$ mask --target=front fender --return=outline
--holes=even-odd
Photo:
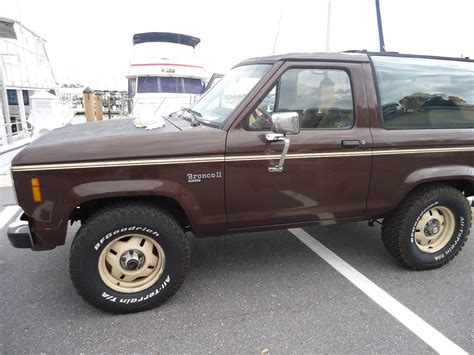
[[[68,220],[73,210],[78,206],[84,203],[100,199],[123,197],[146,196],[166,197],[175,200],[182,208],[186,214],[192,226],[194,221],[199,220],[199,203],[192,192],[177,182],[166,180],[141,179],[137,180],[125,180],[103,181],[88,182],[75,186],[64,195],[64,200],[56,204],[52,215],[60,215],[62,210],[67,212],[62,214],[61,223]]]
[[[210,197],[208,192],[200,186],[192,185],[197,188],[192,190],[175,181],[164,179],[123,179],[119,180],[85,182],[80,184],[71,186],[57,194],[56,198],[47,200],[33,208],[29,214],[35,227],[36,232],[41,239],[53,245],[60,245],[64,244],[68,221],[73,211],[82,204],[99,199],[146,196],[166,197],[174,200],[181,206],[189,221],[194,234],[198,236],[221,234],[225,232],[226,224],[223,193],[223,185],[214,196]],[[52,196],[52,189],[45,189],[45,196]],[[221,201],[220,205],[215,203]]]

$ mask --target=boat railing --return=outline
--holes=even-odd
[[[5,129],[0,129],[0,132],[6,132],[11,131],[5,128],[10,127],[12,133],[0,133],[0,147],[8,145],[17,138],[27,137],[31,136],[32,128],[22,127],[22,122],[14,122],[10,123],[0,123],[0,127]]]

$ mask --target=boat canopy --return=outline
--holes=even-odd
[[[199,38],[183,34],[176,33],[162,32],[147,32],[145,33],[138,33],[133,36],[133,44],[135,45],[143,43],[152,42],[166,42],[180,44],[190,46],[194,48],[201,42]]]
[[[14,24],[15,22],[9,19],[4,18],[0,17],[0,38],[13,39],[17,39],[16,32],[15,34]]]

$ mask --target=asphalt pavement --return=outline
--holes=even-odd
[[[298,353],[436,353],[424,341],[288,231],[278,231],[225,236],[218,238],[197,239],[191,236],[192,258],[189,274],[178,293],[161,307],[142,313],[127,315],[112,315],[92,308],[76,294],[68,275],[68,253],[71,241],[78,227],[77,223],[68,230],[67,244],[50,251],[36,252],[11,248],[6,237],[6,228],[0,229],[0,277],[2,284],[0,295],[0,353],[198,353],[240,353],[259,354],[267,349],[267,354]],[[440,269],[421,272],[410,271],[393,260],[385,250],[380,239],[380,227],[369,228],[365,222],[303,229],[310,235],[466,352],[474,352],[473,311],[473,271],[474,245],[468,242],[460,254],[451,263]],[[15,204],[11,188],[0,188],[1,204]]]

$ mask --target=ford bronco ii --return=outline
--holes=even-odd
[[[471,225],[471,204],[474,193],[474,64],[473,60],[380,53],[353,52],[334,54],[292,54],[246,60],[236,66],[215,86],[190,108],[170,115],[164,127],[154,130],[139,129],[128,119],[90,123],[58,129],[38,139],[18,154],[12,163],[12,173],[18,201],[23,211],[8,229],[8,238],[14,247],[47,250],[65,243],[68,222],[81,221],[70,251],[70,273],[74,287],[87,302],[106,311],[122,313],[145,310],[161,304],[176,292],[184,280],[190,260],[190,248],[185,232],[189,231],[198,237],[303,226],[360,221],[382,221],[382,241],[393,258],[412,269],[421,270],[440,267],[457,255],[466,241]]]

